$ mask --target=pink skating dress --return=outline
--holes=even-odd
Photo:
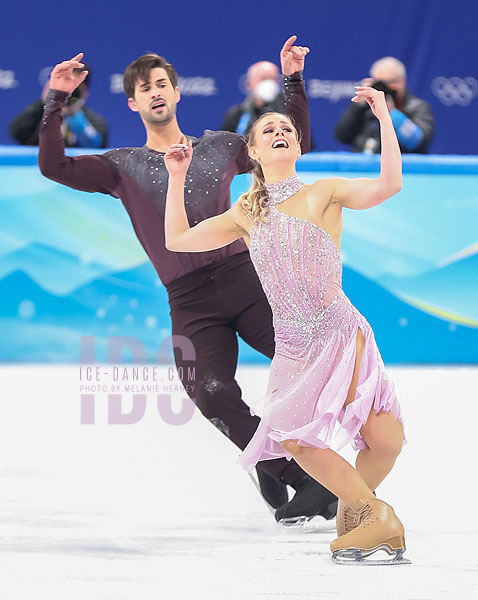
[[[340,253],[329,233],[311,222],[282,213],[275,205],[298,192],[303,185],[296,175],[283,181],[267,186],[269,205],[266,223],[254,223],[250,236],[250,255],[272,309],[276,346],[271,365],[267,392],[258,429],[238,461],[249,472],[258,461],[290,456],[278,442],[297,439],[300,445],[338,450],[349,442],[357,449],[368,448],[359,431],[372,410],[390,412],[403,424],[402,413],[392,383],[387,376],[371,327],[346,296],[341,288],[342,266]],[[344,410],[344,404],[350,387],[355,364],[357,331],[360,327],[365,343],[361,360],[355,398]]]

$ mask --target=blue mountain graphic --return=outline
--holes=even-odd
[[[85,263],[77,256],[39,242],[35,242],[0,257],[0,278],[4,277],[10,273],[18,270],[26,273],[44,289],[55,294],[64,295],[80,285],[111,270],[104,265],[92,262]]]
[[[398,277],[390,275],[380,277],[380,283],[396,293],[410,296],[416,299],[471,319],[478,320],[478,255],[474,254],[443,267],[434,269],[415,277]]]
[[[162,327],[170,327],[169,310],[166,291],[162,285],[151,263],[145,263],[135,268],[103,276],[80,287],[70,296],[77,301],[93,310],[103,310],[107,318],[121,319],[127,314],[141,315],[144,320],[149,316],[155,316]]]
[[[50,293],[44,290],[24,272],[20,271],[14,271],[0,281],[0,317],[15,317],[19,316],[19,307],[22,302],[26,302],[31,303],[33,311],[31,318],[33,320],[47,317],[57,319],[72,316],[85,318],[93,313],[92,311],[71,297],[58,296]]]
[[[129,336],[137,338],[144,346],[148,360],[157,362],[161,341],[170,335],[170,321],[165,289],[157,286],[158,277],[149,263],[139,267],[94,281],[81,287],[69,296],[59,296],[42,289],[26,274],[18,271],[7,276],[0,283],[0,328],[3,334],[0,340],[0,362],[45,362],[78,363],[80,359],[80,346],[81,336],[91,336],[95,338],[96,362],[106,362],[108,338],[112,336]],[[170,362],[170,348],[161,346],[161,360]],[[131,358],[126,355],[123,360],[127,361]]]
[[[450,323],[421,311],[404,302],[373,281],[369,280],[355,271],[344,267],[343,280],[344,291],[356,307],[367,319],[373,328],[378,345],[385,362],[462,363],[476,363],[478,359],[478,329]]]
[[[80,287],[69,296],[59,296],[42,289],[26,274],[18,271],[10,274],[0,281],[0,361],[17,362],[56,362],[79,363],[80,336],[94,336],[97,349],[97,362],[105,361],[108,335],[134,336],[141,340],[147,352],[148,360],[156,361],[160,341],[170,332],[169,308],[165,288],[157,285],[158,278],[152,266],[146,263],[139,267],[99,278]],[[344,289],[351,300],[368,320],[374,330],[381,353],[386,362],[465,363],[478,363],[478,329],[453,324],[420,311],[404,302],[377,284],[351,269],[344,267]],[[241,341],[241,361],[269,362]],[[20,319],[18,310],[21,305],[30,309]]]

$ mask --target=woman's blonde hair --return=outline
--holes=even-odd
[[[265,222],[268,209],[268,202],[265,184],[265,180],[260,163],[250,158],[254,166],[252,172],[252,182],[247,192],[241,195],[237,202],[240,211],[249,219],[254,223],[257,221]],[[278,116],[286,119],[291,125],[295,133],[296,139],[300,142],[299,134],[290,117],[287,115],[275,112],[267,112],[262,115],[254,124],[250,131],[248,143],[248,149],[254,146],[256,137],[257,128],[264,118],[274,116]]]

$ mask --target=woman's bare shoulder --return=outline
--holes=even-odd
[[[334,189],[337,185],[346,178],[340,177],[327,177],[325,178],[321,178],[312,183],[309,187],[312,192],[320,193],[321,192],[327,192]]]
[[[336,189],[347,178],[341,177],[330,177],[326,178],[322,178],[315,181],[310,187],[309,195],[313,197],[314,201],[318,201],[322,205],[326,207],[333,203]]]

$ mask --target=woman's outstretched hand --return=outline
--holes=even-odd
[[[374,115],[380,120],[385,117],[389,116],[389,111],[384,93],[383,92],[367,86],[356,86],[356,90],[355,95],[352,99],[353,102],[359,102],[365,100],[369,105]]]
[[[170,176],[181,175],[185,175],[191,162],[193,151],[191,140],[186,143],[185,136],[181,135],[179,142],[170,146],[164,157],[166,167]]]

